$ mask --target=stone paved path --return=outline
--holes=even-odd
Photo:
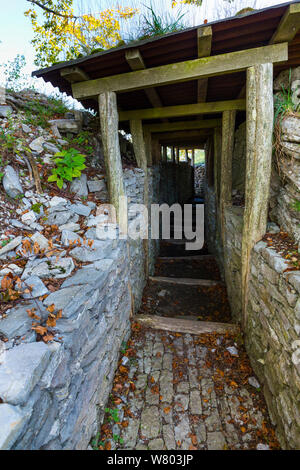
[[[122,352],[103,426],[97,447],[103,449],[170,450],[174,449],[189,450],[259,449],[278,448],[278,444],[271,426],[262,393],[250,384],[254,377],[246,354],[238,338],[210,334],[198,336],[149,330],[134,322],[130,341]]]

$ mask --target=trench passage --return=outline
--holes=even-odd
[[[138,319],[132,323],[132,333],[129,342],[123,346],[98,444],[101,449],[156,450],[174,450],[275,449],[279,447],[268,414],[263,395],[255,378],[240,336],[226,332],[219,334],[214,333],[198,334],[181,333],[153,328]],[[198,320],[230,322],[230,312],[225,287],[220,281],[220,275],[214,257],[208,255],[204,248],[197,258],[189,257],[182,259],[186,254],[181,243],[166,242],[161,244],[161,254],[173,259],[159,259],[156,268],[155,279],[150,281],[144,293],[143,304],[140,314],[152,315],[154,320],[160,317],[172,317],[177,321],[192,319],[200,325]],[[170,279],[176,282],[179,277],[197,280],[209,280],[215,284],[208,286],[170,285]],[[168,278],[169,282],[159,282],[158,277]]]

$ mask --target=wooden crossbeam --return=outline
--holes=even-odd
[[[145,120],[154,119],[160,119],[166,117],[178,117],[202,114],[211,114],[220,113],[227,110],[246,110],[246,103],[244,99],[240,100],[232,100],[216,102],[202,103],[156,108],[144,109],[140,109],[129,111],[123,111],[119,112],[119,121],[125,121],[133,119],[141,119]]]
[[[170,123],[164,123],[145,125],[144,128],[146,130],[153,133],[159,132],[172,131],[188,130],[199,129],[209,129],[221,126],[223,120],[219,119],[208,119],[206,120],[186,121],[182,121]]]
[[[138,49],[133,49],[126,52],[126,60],[132,70],[132,71],[145,70],[146,68],[144,61],[140,52]],[[145,91],[149,101],[153,107],[161,107],[162,103],[157,91],[153,88],[146,88]]]
[[[213,134],[213,129],[205,130],[207,129],[197,129],[199,130],[180,131],[168,132],[156,133],[155,136],[160,142],[163,141],[169,140],[170,141],[182,138],[185,140],[197,138],[202,137],[206,137]]]
[[[89,80],[89,78],[88,74],[78,67],[74,66],[76,67],[71,67],[63,69],[60,71],[60,75],[69,82],[72,83],[80,82]]]
[[[198,29],[197,32],[198,54],[198,58],[209,57],[211,53],[212,41],[212,29],[209,25]],[[203,78],[198,80],[197,89],[197,102],[204,102],[206,101],[208,82],[208,78]]]
[[[276,31],[270,40],[270,44],[275,44],[285,42],[291,42],[294,38],[300,28],[300,3],[296,4],[290,4],[285,14],[281,20],[279,25]]]
[[[288,52],[287,43],[273,45],[235,52],[170,64],[108,77],[72,84],[73,97],[79,99],[84,99],[96,96],[106,91],[124,92],[188,81],[196,79],[236,72],[245,70],[250,66],[267,62],[272,63],[282,62],[288,60]]]

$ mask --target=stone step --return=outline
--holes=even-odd
[[[166,284],[171,284],[191,286],[209,286],[223,285],[225,284],[221,281],[212,280],[204,279],[180,278],[162,277],[156,276],[154,277],[150,276],[149,279],[152,282]]]
[[[176,318],[162,317],[153,315],[136,315],[134,320],[150,328],[158,330],[170,331],[180,333],[187,333],[195,335],[205,334],[209,333],[230,334],[236,334],[240,331],[239,326],[235,324],[199,321],[187,320],[180,319]]]
[[[157,260],[160,261],[169,262],[171,263],[175,261],[202,261],[211,259],[215,259],[215,256],[213,255],[194,255],[196,256],[192,256],[172,257],[158,257]]]

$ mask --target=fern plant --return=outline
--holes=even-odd
[[[71,182],[73,178],[80,177],[82,170],[86,169],[85,161],[86,157],[78,152],[79,151],[71,147],[70,149],[59,152],[54,155],[54,159],[56,167],[52,169],[52,173],[47,180],[50,182],[56,182],[58,188],[62,188],[65,180]]]

